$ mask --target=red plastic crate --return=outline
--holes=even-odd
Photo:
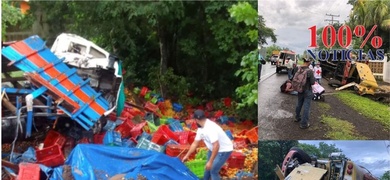
[[[47,134],[45,139],[44,142],[44,147],[49,147],[55,144],[58,144],[62,148],[66,141],[66,138],[57,132],[53,130],[50,130]]]
[[[250,120],[245,120],[242,124],[248,127],[253,127],[253,122]]]
[[[97,144],[103,144],[103,140],[106,133],[107,132],[102,132],[104,133],[95,134],[94,137],[93,141],[95,141],[92,143]]]
[[[233,143],[234,149],[242,149],[247,147],[247,142],[246,138],[239,138],[235,137]]]
[[[238,152],[234,152],[234,150],[227,161],[229,169],[230,168],[235,168],[242,169],[244,166],[246,156],[242,153]]]
[[[243,130],[239,133],[236,135],[240,136],[244,136],[248,130],[244,129],[246,130]]]
[[[189,135],[189,131],[183,131],[181,132],[174,132],[178,137],[179,138],[178,143],[182,145],[188,145],[189,143],[188,144]]]
[[[209,111],[213,111],[213,102],[208,102],[206,105],[206,110]]]
[[[132,137],[136,138],[138,136],[141,134],[142,134],[143,130],[142,130],[146,123],[147,122],[143,122],[141,123],[136,125],[132,128],[130,132],[131,136]]]
[[[145,106],[144,107],[147,111],[156,112],[158,110],[158,106],[150,102],[146,102]]]
[[[17,180],[40,180],[40,168],[39,164],[27,163],[22,162],[22,163],[19,164],[19,170],[17,178]]]
[[[151,142],[155,143],[159,145],[163,145],[170,140],[169,139],[166,135],[165,135],[161,133],[154,133],[152,137]]]
[[[115,132],[116,131],[120,133],[122,138],[127,138],[131,136],[131,131],[134,126],[136,126],[130,121],[132,120],[128,119],[127,120],[122,123],[122,124],[115,128]]]
[[[230,107],[231,105],[231,98],[227,97],[228,98],[224,98],[224,102],[225,106]]]
[[[155,133],[158,133],[166,135],[167,137],[177,142],[180,139],[170,130],[168,125],[161,125],[157,130]]]
[[[184,145],[168,144],[166,148],[166,155],[173,157],[179,157],[177,158],[182,159],[186,154],[189,151],[190,145]],[[196,154],[196,152],[195,152],[190,155],[189,159],[194,159]]]
[[[179,138],[178,143],[184,145],[192,144],[192,142],[194,141],[196,134],[197,133],[195,133],[191,131],[182,131],[180,132],[175,132],[175,133]]]
[[[214,117],[217,118],[218,118],[223,115],[223,111],[219,110],[215,112]]]
[[[55,167],[61,165],[63,165],[65,161],[65,158],[62,151],[61,152],[61,147],[57,144],[54,145],[49,147],[44,148],[41,150],[36,150],[36,154],[37,162],[46,166],[51,167]]]
[[[145,96],[148,91],[148,88],[146,87],[142,87],[141,91],[140,92],[140,96]]]
[[[247,137],[247,139],[251,142],[249,143],[256,144],[258,143],[258,127],[254,127],[256,128],[253,128],[245,133],[245,134]]]

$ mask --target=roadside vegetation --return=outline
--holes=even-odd
[[[334,96],[339,99],[344,103],[363,115],[367,117],[375,120],[382,124],[385,128],[390,130],[390,112],[389,107],[384,104],[379,103],[372,100],[368,98],[360,96],[352,92],[344,91],[343,92],[339,92]]]
[[[341,140],[365,140],[369,138],[367,138],[358,134],[355,129],[355,126],[351,123],[347,121],[335,118],[331,116],[323,115],[321,117],[321,122],[327,125],[330,129],[325,135],[325,139],[326,138]]]

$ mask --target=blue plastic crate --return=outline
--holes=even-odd
[[[125,147],[134,147],[132,148],[136,147],[137,144],[131,140],[129,139],[123,139],[122,142],[122,146]]]
[[[107,122],[105,126],[104,125],[103,130],[108,131],[112,131],[116,128],[117,124],[114,122],[110,120],[107,120]]]
[[[144,132],[139,136],[138,135],[137,140],[141,140],[141,138],[144,138],[150,140],[152,139],[152,136],[149,134],[145,132]]]
[[[174,132],[180,132],[184,130],[179,120],[173,120],[175,121],[171,121],[169,124],[169,128]]]
[[[228,121],[235,123],[236,123],[236,119],[234,117],[230,117],[229,116]]]
[[[113,145],[118,146],[122,146],[122,141],[120,133],[115,131],[107,131],[104,137],[103,142],[104,145],[108,145],[113,146]]]
[[[228,117],[226,116],[221,116],[219,119],[219,120],[221,123],[222,124],[227,124],[228,120]]]
[[[173,109],[175,112],[179,112],[183,110],[183,106],[182,105],[177,103],[173,103]]]

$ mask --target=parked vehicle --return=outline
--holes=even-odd
[[[271,65],[276,65],[279,55],[280,51],[272,51],[272,54],[270,58]]]
[[[285,70],[283,69],[287,70],[287,66],[286,66],[289,60],[287,59],[288,57],[292,58],[290,60],[295,61],[296,64],[298,60],[296,53],[290,50],[282,50],[284,51],[280,51],[277,62],[276,63],[276,73],[280,73],[280,71]]]

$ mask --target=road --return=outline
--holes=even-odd
[[[285,140],[294,139],[296,140],[331,139],[333,138],[327,138],[327,134],[334,128],[322,122],[322,116],[324,115],[336,118],[352,124],[353,126],[352,132],[356,132],[356,134],[367,139],[389,139],[389,131],[384,129],[384,127],[379,123],[362,115],[343,103],[338,98],[334,96],[335,90],[327,85],[327,81],[323,79],[323,85],[326,90],[325,98],[325,102],[315,101],[311,102],[310,118],[309,119],[311,126],[309,129],[300,129],[298,123],[294,122],[295,107],[297,100],[297,96],[286,94],[280,92],[280,86],[287,78],[287,72],[284,71],[279,74],[276,73],[275,65],[268,63],[262,66],[261,76],[258,88],[258,109],[259,137],[263,140]]]

